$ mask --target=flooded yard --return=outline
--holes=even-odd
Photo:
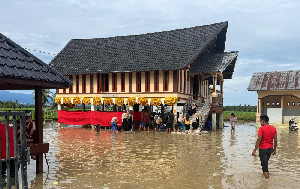
[[[79,127],[58,128],[56,124],[45,125],[44,134],[44,141],[50,143],[50,150],[44,159],[44,173],[35,177],[35,161],[31,160],[28,173],[29,183],[30,188],[133,188],[298,188],[300,184],[300,137],[298,132],[289,132],[288,127],[277,127],[279,143],[276,155],[271,157],[269,169],[270,173],[270,180],[263,179],[259,157],[251,156],[259,126],[248,124],[238,125],[235,132],[231,133],[229,127],[207,134],[198,135],[178,134],[166,134],[162,132],[146,131],[139,131],[129,134],[119,133],[111,135],[110,130],[103,130],[99,133]]]

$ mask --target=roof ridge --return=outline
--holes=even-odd
[[[185,30],[189,29],[198,28],[206,27],[218,24],[228,24],[228,21],[223,21],[225,22],[220,22],[216,23],[203,25],[199,26],[195,26],[186,28],[182,28],[169,30],[154,32],[145,33],[139,34],[134,34],[119,36],[108,37],[94,38],[88,38],[76,39],[72,39],[69,41],[75,40],[73,41],[90,40],[104,39],[121,38],[125,37],[142,36],[151,34],[162,33],[177,31]]]
[[[253,74],[261,74],[270,73],[274,73],[279,72],[277,73],[282,72],[293,72],[291,71],[295,72],[294,71],[298,72],[296,71],[300,72],[300,70],[283,70],[281,71],[274,71],[260,72],[253,72]]]

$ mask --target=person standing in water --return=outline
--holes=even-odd
[[[231,124],[231,131],[234,131],[235,129],[235,127],[237,123],[237,118],[233,112],[231,115],[231,120],[230,118]]]
[[[277,142],[277,132],[276,128],[268,123],[270,118],[266,115],[262,115],[264,116],[260,116],[260,120],[261,126],[259,129],[258,134],[258,138],[256,142],[255,148],[252,153],[253,156],[255,156],[256,151],[259,147],[259,155],[261,163],[263,173],[265,177],[265,179],[269,179],[268,161],[272,153],[274,155],[276,154]],[[274,139],[274,144],[273,142]]]

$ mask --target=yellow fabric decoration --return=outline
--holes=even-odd
[[[135,97],[131,97],[127,99],[127,104],[130,106],[132,106],[136,104],[136,98]]]
[[[162,104],[162,102],[160,98],[152,98],[150,104],[153,106],[158,106]]]
[[[139,104],[143,106],[147,106],[148,104],[148,99],[143,97],[139,97],[138,100]]]
[[[97,106],[100,106],[101,104],[101,98],[100,97],[97,97],[93,98],[93,104]]]
[[[124,102],[124,98],[115,98],[115,104],[118,106],[123,106]]]
[[[164,103],[169,106],[172,106],[177,103],[178,99],[177,97],[166,97]]]
[[[86,105],[90,105],[91,103],[91,98],[85,97],[84,96],[82,103],[84,103]]]
[[[63,98],[63,104],[71,104],[71,98]]]
[[[104,98],[103,103],[108,106],[113,104],[113,99],[111,98]]]
[[[80,104],[81,104],[81,99],[79,97],[75,97],[74,99],[73,97],[73,104],[76,106]]]
[[[61,105],[61,97],[55,97],[55,103],[59,105]]]

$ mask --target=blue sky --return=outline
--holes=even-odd
[[[225,80],[224,98],[225,105],[251,104],[256,106],[257,98],[256,92],[247,92],[248,85],[253,72],[300,69],[300,13],[300,1],[294,0],[241,0],[237,1],[225,0],[146,0],[113,0],[109,1],[99,0],[67,0],[38,1],[28,0],[0,0],[1,4],[0,25],[0,32],[7,36],[25,48],[40,50],[51,53],[51,55],[29,51],[47,63],[63,48],[70,39],[79,38],[94,38],[154,32],[210,24],[223,21],[229,21],[229,26],[227,34],[226,51],[238,50],[239,55],[234,74],[232,80]]]

